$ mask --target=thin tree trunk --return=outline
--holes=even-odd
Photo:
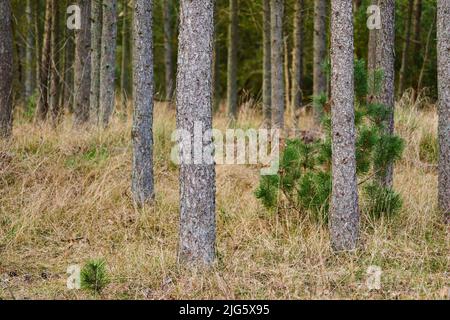
[[[314,78],[313,91],[313,95],[317,97],[325,92],[327,87],[327,80],[323,68],[323,63],[325,62],[327,51],[326,53],[327,43],[326,26],[327,4],[327,0],[314,0],[314,60],[314,67],[313,74]],[[324,111],[319,108],[314,108],[314,116],[316,123],[319,123]]]
[[[75,86],[74,101],[74,121],[75,125],[85,125],[89,120],[90,93],[91,73],[90,57],[91,35],[91,26],[90,22],[91,2],[90,0],[77,0],[81,10],[81,29],[75,31],[75,54],[74,77]]]
[[[354,50],[352,0],[341,0],[332,2],[331,35],[331,51],[332,73],[331,89],[333,105],[332,110],[332,163],[333,187],[331,203],[331,213],[330,226],[332,247],[336,251],[356,250],[359,237],[359,214],[356,169],[355,143],[356,137],[354,107]]]
[[[369,81],[371,81],[371,87],[373,88],[374,86],[376,66],[377,39],[380,31],[376,29],[370,29],[369,32],[368,54],[367,60],[368,64],[368,69]],[[371,0],[371,5],[378,5],[378,0]]]
[[[438,0],[437,28],[438,46],[438,88],[439,96],[438,105],[439,123],[438,127],[439,135],[439,195],[439,205],[440,209],[444,215],[446,223],[450,222],[450,0]]]
[[[0,0],[0,15],[2,18],[0,21],[0,95],[0,139],[6,139],[10,137],[12,133],[13,117],[12,91],[13,73],[13,45],[12,26],[11,22],[12,18],[10,0]]]
[[[115,105],[115,71],[116,53],[117,31],[117,0],[103,0],[103,18],[101,58],[100,87],[100,107],[102,118],[102,123],[104,127],[108,126],[114,111]]]
[[[36,1],[35,3],[34,12],[34,45],[35,49],[34,53],[35,57],[35,86],[38,90],[39,92],[37,93],[40,93],[40,81],[41,77],[40,76],[41,66],[40,62],[41,58],[41,51],[40,34],[39,21],[40,5],[39,7],[40,1]]]
[[[26,33],[25,56],[25,100],[27,101],[31,96],[33,92],[33,17],[32,13],[31,0],[27,0],[26,3],[25,16],[26,14]]]
[[[285,95],[283,64],[283,29],[284,7],[284,0],[271,0],[271,37],[272,41],[271,54],[271,72],[272,94],[272,100],[271,104],[272,108],[272,127],[280,129],[284,128]]]
[[[59,20],[59,5],[58,0],[52,0],[52,12],[53,20],[52,18],[51,37],[51,61],[50,84],[50,90],[49,107],[51,112],[53,123],[56,124],[60,116],[61,112],[61,107],[59,103],[60,85],[61,81],[60,80],[59,67],[60,69],[59,48]]]
[[[132,191],[134,200],[137,205],[141,206],[154,200],[153,155],[153,104],[154,83],[153,60],[153,24],[152,20],[153,6],[152,0],[134,0],[134,8],[133,31],[134,42],[133,47],[133,84],[134,111],[132,135],[133,145],[133,160]]]
[[[271,19],[270,0],[263,0],[263,6],[264,4],[263,13],[263,61],[264,59],[263,68],[263,127],[270,127],[271,123],[271,113],[272,115],[271,106]]]
[[[407,67],[408,63],[408,57],[411,55],[410,50],[411,36],[412,20],[414,4],[414,0],[409,0],[408,5],[408,16],[406,26],[406,32],[404,44],[402,54],[402,61],[399,76],[398,97],[401,97],[405,89]]]
[[[180,25],[177,84],[177,128],[185,132],[181,139],[190,141],[180,144],[180,237],[178,257],[180,263],[196,266],[211,266],[215,259],[215,171],[212,139],[210,131],[212,127],[212,78],[212,57],[214,41],[214,0],[180,0]],[[190,145],[194,141],[194,162],[189,162],[192,155]],[[203,147],[211,149],[203,155]],[[194,126],[198,132],[194,140]]]
[[[170,102],[173,100],[174,90],[174,74],[173,59],[172,36],[172,27],[171,10],[172,0],[164,0],[163,7],[164,31],[164,52],[165,74],[165,87],[166,101]]]
[[[128,64],[130,51],[129,44],[129,38],[128,34],[129,32],[128,21],[129,17],[128,10],[128,0],[123,0],[123,14],[122,37],[122,45],[121,76],[120,80],[121,96],[121,104],[122,110],[126,116],[127,111],[128,89],[128,80],[129,76],[128,69]]]
[[[394,134],[394,120],[395,98],[395,11],[395,0],[380,0],[381,19],[382,27],[378,34],[377,43],[377,55],[376,69],[383,71],[383,79],[380,92],[376,100],[390,110],[390,115],[383,125],[386,134]],[[377,177],[380,183],[385,187],[392,188],[393,184],[393,164],[391,163],[385,168],[375,168],[378,173]]]
[[[421,42],[421,33],[422,27],[421,29],[422,15],[422,0],[415,0],[414,7],[414,31],[415,53],[416,57],[420,57],[420,53],[422,45]]]
[[[238,0],[229,0],[230,19],[229,24],[228,40],[228,44],[227,87],[227,103],[228,115],[230,119],[235,120],[237,119],[237,111],[238,107],[237,94],[237,59],[238,15]]]
[[[92,1],[91,14],[91,64],[92,68],[91,73],[90,98],[90,118],[93,123],[97,125],[99,124],[100,109],[99,105],[100,101],[100,80],[101,58],[101,52],[102,22],[102,0],[96,0]]]
[[[291,82],[290,73],[290,63],[289,54],[290,50],[289,49],[289,38],[288,34],[286,34],[283,40],[284,54],[284,72],[285,94],[285,109],[288,110],[288,113],[292,111],[291,108],[291,97],[290,95],[291,91],[290,80]]]
[[[49,73],[51,65],[51,36],[52,14],[52,0],[47,0],[46,2],[44,34],[40,76],[39,87],[39,97],[37,105],[37,120],[44,121],[47,117],[49,106],[48,94],[49,90]]]
[[[295,122],[297,126],[299,123],[299,112],[302,107],[302,102],[303,98],[302,91],[303,58],[303,49],[304,45],[303,34],[303,20],[304,0],[296,0],[295,4],[294,27],[294,38],[293,61],[293,66],[292,97],[292,101],[291,101],[295,117]]]
[[[416,99],[422,90],[423,86],[423,80],[427,63],[428,63],[429,58],[429,54],[432,36],[433,36],[433,32],[436,24],[436,13],[434,13],[434,17],[433,22],[430,27],[427,37],[427,41],[426,41],[424,57],[422,65],[420,72],[416,91],[416,95],[414,100],[417,100]]]

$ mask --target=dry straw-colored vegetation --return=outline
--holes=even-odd
[[[362,249],[355,253],[336,255],[330,249],[328,231],[297,213],[278,215],[267,212],[253,195],[258,182],[258,168],[247,166],[221,166],[217,168],[217,210],[218,232],[217,246],[218,262],[214,269],[205,273],[181,268],[176,263],[178,228],[178,178],[176,166],[170,163],[171,133],[175,126],[174,113],[161,104],[156,105],[155,133],[156,149],[155,155],[157,199],[154,207],[139,209],[133,206],[130,193],[131,156],[130,133],[131,121],[116,119],[109,130],[78,131],[73,129],[69,120],[56,130],[49,126],[39,127],[17,116],[13,141],[1,144],[0,159],[0,299],[52,298],[69,299],[94,298],[91,293],[66,289],[66,268],[72,264],[84,264],[88,259],[105,258],[111,282],[98,298],[138,299],[217,298],[234,299],[363,298],[436,299],[446,297],[448,289],[448,231],[437,211],[437,176],[435,163],[422,161],[419,141],[428,133],[436,137],[437,116],[433,106],[422,109],[412,107],[407,94],[397,107],[396,129],[408,144],[403,159],[396,167],[395,187],[402,195],[404,202],[400,215],[391,220],[371,221],[362,215]],[[383,270],[381,291],[369,291],[365,285],[367,268],[371,265],[380,266]],[[241,112],[239,127],[256,127],[260,120],[250,108]],[[226,119],[215,118],[215,127],[226,128]],[[308,126],[311,120],[303,119],[303,125]]]

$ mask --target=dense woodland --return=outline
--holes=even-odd
[[[254,0],[0,0],[0,274],[13,279],[0,289],[0,298],[9,298],[12,291],[23,297],[81,297],[61,287],[67,264],[85,264],[81,274],[83,289],[106,298],[299,298],[438,298],[445,291],[448,260],[446,240],[450,211],[450,0]],[[260,176],[258,166],[217,166],[213,163],[173,163],[170,158],[174,129],[187,130],[189,143],[179,143],[179,159],[191,158],[197,122],[202,123],[203,147],[217,141],[209,132],[214,128],[268,129],[282,133],[269,143],[281,143],[278,173]],[[380,265],[387,272],[386,288],[367,293],[359,286],[369,265]],[[31,256],[30,265],[21,260]],[[52,275],[41,280],[44,271]]]

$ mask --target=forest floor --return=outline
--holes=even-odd
[[[253,195],[259,180],[259,169],[251,166],[217,166],[217,265],[213,270],[202,272],[179,267],[176,262],[178,231],[178,168],[170,162],[171,134],[175,127],[175,113],[161,104],[156,105],[155,133],[155,175],[157,195],[155,206],[141,209],[134,208],[130,193],[131,157],[131,120],[117,118],[109,130],[75,131],[68,120],[56,131],[50,126],[40,127],[17,115],[12,142],[0,144],[0,299],[303,299],[448,299],[449,283],[448,231],[437,211],[437,179],[435,156],[422,156],[419,142],[429,137],[436,138],[437,117],[433,106],[420,111],[401,101],[397,107],[396,130],[406,141],[405,157],[396,165],[395,188],[402,196],[404,205],[399,215],[391,220],[371,221],[362,213],[362,248],[354,253],[336,255],[330,250],[328,229],[294,213],[279,215],[267,212]],[[110,282],[99,296],[82,290],[68,290],[66,286],[68,265],[82,264],[92,258],[105,258]],[[366,285],[367,269],[373,265],[382,268],[381,290],[369,291]],[[241,112],[239,127],[259,127],[259,121],[255,112],[247,109]],[[226,128],[226,119],[218,116],[215,120],[215,127]],[[312,120],[304,118],[301,126],[308,127]],[[431,144],[426,152],[435,153],[435,145]]]

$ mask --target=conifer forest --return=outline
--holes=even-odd
[[[449,264],[450,198],[450,0],[0,0],[0,300],[450,300]],[[251,308],[263,316],[265,309]]]

